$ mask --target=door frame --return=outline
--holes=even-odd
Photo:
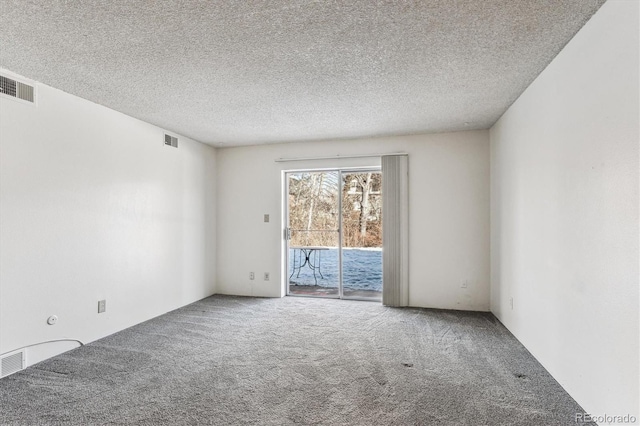
[[[382,174],[382,170],[380,166],[364,166],[360,167],[320,168],[312,168],[290,169],[282,171],[283,208],[282,221],[283,252],[282,263],[284,295],[295,297],[309,297],[327,299],[334,299],[355,300],[381,302],[381,298],[372,298],[349,296],[344,296],[343,285],[343,213],[342,209],[343,187],[343,181],[342,176],[346,173],[354,173],[369,172]],[[306,295],[301,295],[291,294],[289,290],[289,268],[290,256],[288,232],[289,218],[289,175],[299,173],[321,173],[324,172],[338,172],[338,178],[338,275],[338,294],[328,296]],[[382,205],[384,216],[384,204],[383,207]]]

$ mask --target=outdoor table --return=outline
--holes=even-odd
[[[317,286],[317,279],[316,270],[322,279],[324,278],[321,272],[321,252],[324,250],[329,250],[329,247],[315,246],[291,246],[293,253],[292,272],[289,278],[289,281],[297,271],[296,278],[299,278],[300,271],[306,265],[313,273],[315,284]]]

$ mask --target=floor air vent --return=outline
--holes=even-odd
[[[19,99],[32,103],[34,103],[34,87],[24,83],[15,80],[2,75],[0,75],[0,94]]]
[[[171,146],[177,148],[178,146],[178,141],[177,137],[174,137],[167,134],[165,134],[164,137],[164,144],[168,146]]]
[[[5,377],[9,375],[24,369],[25,367],[25,362],[24,351],[20,351],[9,355],[3,356],[0,360],[0,378]]]

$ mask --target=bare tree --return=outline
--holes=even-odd
[[[289,180],[289,226],[292,230],[291,245],[303,245],[336,246],[338,242],[338,216],[342,215],[343,243],[345,247],[381,247],[381,229],[382,203],[380,190],[382,177],[380,173],[342,173],[343,183],[342,195],[338,193],[338,172],[308,172],[291,174]],[[337,211],[339,195],[342,197],[342,212]]]
[[[322,188],[324,173],[317,174],[312,174],[311,193],[309,210],[308,213],[307,230],[312,230],[312,225],[313,213],[316,202],[320,197],[322,193]]]
[[[361,188],[360,214],[359,221],[360,236],[364,239],[367,233],[367,223],[369,215],[369,196],[371,191],[371,187],[372,173],[368,173],[365,175],[361,174],[357,174],[356,177]]]
[[[344,180],[342,217],[343,221],[343,241],[346,247],[381,247],[381,194],[380,190],[381,184],[381,173],[351,173],[343,175]]]

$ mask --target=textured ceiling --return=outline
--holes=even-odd
[[[124,1],[0,0],[0,67],[206,143],[231,145],[489,128],[591,16],[605,0],[545,0],[299,1]]]

